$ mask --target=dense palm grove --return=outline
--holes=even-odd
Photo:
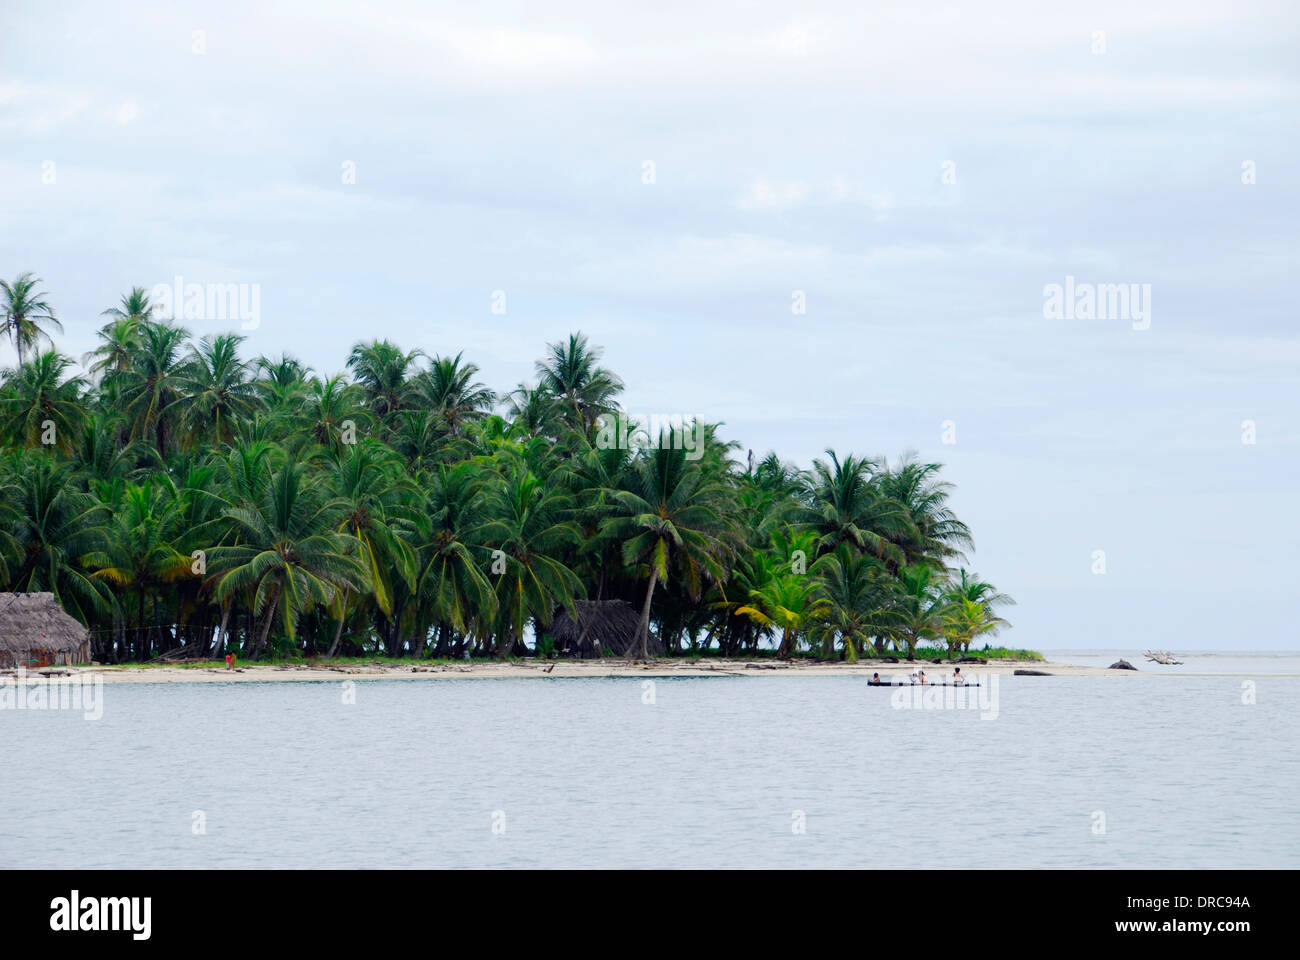
[[[291,356],[244,358],[238,334],[202,337],[157,316],[144,289],[134,289],[104,315],[96,348],[78,363],[57,351],[50,335],[63,331],[38,278],[0,281],[0,319],[19,360],[0,386],[0,590],[54,592],[67,611],[91,627],[94,656],[104,662],[141,661],[178,651],[246,656],[375,655],[421,657],[545,655],[555,651],[545,627],[578,599],[627,600],[641,616],[640,651],[653,631],[672,653],[714,650],[733,656],[769,648],[830,658],[913,650],[927,640],[959,649],[1005,625],[997,611],[1011,600],[961,567],[972,536],[947,506],[948,490],[936,464],[828,455],[803,472],[770,454],[757,461],[704,425],[702,449],[692,452],[671,441],[613,446],[598,441],[605,416],[617,413],[622,384],[580,332],[549,346],[532,383],[500,396],[476,380],[478,368],[461,356],[430,356],[381,340],[355,345],[342,373],[314,373]]]

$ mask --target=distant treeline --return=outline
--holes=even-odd
[[[478,368],[459,354],[430,356],[380,339],[354,346],[341,373],[315,373],[291,356],[243,358],[239,334],[192,338],[187,330],[157,316],[144,289],[135,288],[112,309],[82,367],[56,350],[50,334],[62,329],[35,276],[0,283],[0,318],[19,359],[0,384],[0,590],[54,592],[66,610],[91,628],[94,656],[103,661],[145,660],[182,647],[201,654],[446,656],[551,654],[547,624],[579,599],[627,601],[639,615],[636,650],[653,630],[671,653],[712,649],[734,656],[776,643],[780,653],[839,658],[939,641],[959,650],[1005,625],[998,612],[1010,599],[962,568],[972,535],[951,510],[938,464],[828,454],[806,471],[719,439],[716,424],[688,422],[661,437],[627,433],[618,420],[622,384],[581,332],[548,346],[532,382],[500,395],[477,380]]]

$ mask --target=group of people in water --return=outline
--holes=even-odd
[[[934,683],[927,678],[924,669],[918,668],[911,673],[910,683],[914,685],[924,685]],[[952,676],[946,681],[937,681],[942,685],[965,685],[966,679],[962,676],[960,667],[955,667]],[[868,683],[873,686],[892,685],[887,681],[882,681],[879,673],[874,673]]]

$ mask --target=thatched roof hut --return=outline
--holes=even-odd
[[[0,668],[49,666],[55,664],[90,663],[89,633],[83,625],[64,612],[52,593],[0,593]]]
[[[614,656],[626,656],[636,638],[640,620],[639,614],[624,600],[588,601],[578,600],[576,604],[578,616],[576,620],[563,610],[554,617],[546,631],[555,641],[557,653],[563,656],[586,658],[600,657],[607,651]],[[647,638],[647,650],[651,656],[661,656],[664,651],[663,644],[652,631]]]

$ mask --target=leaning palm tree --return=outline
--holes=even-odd
[[[540,385],[559,400],[562,409],[572,413],[574,426],[580,429],[589,430],[599,415],[611,412],[615,405],[615,399],[623,388],[623,383],[617,376],[597,365],[603,351],[591,347],[585,334],[577,332],[570,335],[567,341],[547,344],[548,356],[534,365]]]
[[[724,486],[708,479],[697,460],[687,460],[685,450],[662,443],[640,454],[624,477],[624,488],[611,493],[610,500],[616,515],[606,521],[603,533],[621,540],[624,565],[645,569],[649,578],[635,644],[629,645],[629,651],[639,650],[640,657],[647,658],[651,604],[659,581],[668,579],[671,565],[676,564],[686,594],[695,599],[701,595],[707,576],[718,582],[726,578],[724,564],[735,532],[729,518],[728,492]]]
[[[43,293],[35,288],[43,281],[30,272],[24,272],[11,282],[0,279],[0,329],[12,342],[15,348],[19,366],[23,364],[26,352],[31,348],[43,342],[52,345],[52,341],[46,327],[63,332],[62,324],[57,320]]]

